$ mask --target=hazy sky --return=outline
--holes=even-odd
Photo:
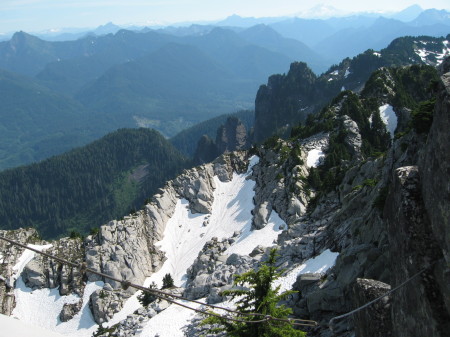
[[[233,14],[247,17],[251,16],[256,17],[294,15],[305,11],[319,4],[335,7],[346,12],[367,11],[398,11],[416,3],[423,8],[434,8],[450,10],[450,0],[379,0],[375,1],[359,0],[253,0],[0,0],[0,33],[22,30],[32,32],[49,29],[67,27],[95,27],[111,21],[117,24],[166,24],[184,21],[207,20],[219,20]]]

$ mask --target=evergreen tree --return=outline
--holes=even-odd
[[[174,286],[174,281],[172,277],[168,272],[163,278],[163,284],[161,289],[165,289],[170,288]]]
[[[203,321],[203,324],[220,324],[220,328],[213,330],[213,332],[226,331],[229,336],[238,337],[303,337],[307,335],[304,332],[297,330],[289,323],[285,321],[269,320],[261,323],[251,322],[260,320],[265,316],[269,316],[280,319],[287,319],[293,310],[277,303],[289,296],[294,291],[287,291],[279,294],[280,286],[272,289],[273,282],[281,276],[282,272],[275,266],[276,258],[276,249],[272,249],[268,259],[258,270],[252,270],[241,275],[237,275],[234,284],[234,285],[240,288],[224,291],[223,295],[231,296],[233,299],[238,298],[237,303],[237,311],[241,313],[256,313],[262,315],[237,315],[232,317],[245,322],[235,322],[223,317],[210,316]]]
[[[152,292],[146,291],[137,296],[138,301],[139,301],[142,306],[146,307],[151,303],[157,299],[157,295],[156,297]],[[155,282],[152,282],[150,286],[147,288],[153,289],[157,289],[157,286]]]

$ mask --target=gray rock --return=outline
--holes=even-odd
[[[360,337],[387,337],[394,336],[390,311],[390,297],[387,296],[370,306],[356,313],[354,318],[356,335]],[[353,286],[353,294],[354,306],[357,308],[387,293],[391,288],[389,285],[375,280],[363,279],[358,278]]]
[[[60,313],[59,317],[62,322],[66,322],[70,320],[81,310],[82,304],[82,299],[76,303],[71,304],[65,303]]]

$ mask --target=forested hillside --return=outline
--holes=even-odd
[[[130,213],[132,207],[140,208],[146,198],[155,193],[157,188],[162,187],[165,181],[174,177],[187,165],[187,161],[175,148],[156,131],[148,129],[121,129],[102,138],[86,146],[46,160],[40,163],[8,170],[0,173],[0,223],[2,229],[13,229],[21,227],[36,227],[44,238],[53,238],[75,231],[83,233],[89,232],[90,228],[97,227],[107,221]]]

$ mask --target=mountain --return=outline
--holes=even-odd
[[[287,39],[270,27],[266,25],[256,25],[239,33],[239,35],[252,44],[258,45],[272,51],[281,53],[288,56],[293,60],[301,60],[309,65],[311,69],[317,73],[320,73],[326,70],[326,62],[316,53],[303,43],[294,39]]]
[[[132,335],[169,337],[206,335],[219,326],[203,325],[206,307],[220,315],[218,307],[227,307],[227,319],[247,316],[230,312],[237,304],[222,292],[237,287],[233,286],[234,276],[262,268],[272,247],[277,249],[277,264],[285,270],[272,286],[282,291],[295,290],[283,303],[292,310],[292,319],[308,319],[312,326],[302,326],[311,337],[329,336],[331,328],[336,337],[420,336],[445,337],[449,329],[450,305],[445,301],[449,294],[448,281],[449,224],[448,190],[450,159],[448,154],[450,118],[450,57],[441,63],[439,76],[434,67],[421,64],[381,68],[371,75],[360,92],[346,90],[333,97],[323,109],[297,128],[286,141],[273,136],[249,152],[241,151],[224,155],[211,162],[187,170],[165,184],[141,210],[120,220],[112,220],[82,240],[76,237],[59,239],[50,244],[40,239],[34,229],[1,231],[0,235],[77,263],[70,264],[36,255],[0,240],[1,261],[0,303],[2,312],[13,315],[21,320],[67,335]],[[132,284],[152,285],[147,289],[155,298],[142,307]],[[174,286],[159,292],[167,273],[174,280]],[[306,72],[307,68],[301,65],[293,65]]]
[[[186,126],[205,119],[213,112],[219,114],[249,106],[253,92],[255,85],[250,86],[214,60],[197,48],[191,46],[176,44],[170,44],[147,56],[110,69],[90,86],[81,91],[77,97],[84,105],[98,111],[107,112],[116,125],[132,126],[138,124],[145,126],[156,127],[169,137],[178,131]]]
[[[345,57],[351,57],[367,49],[380,49],[394,39],[403,36],[413,36],[426,35],[434,37],[447,36],[450,26],[447,20],[431,20],[427,23],[426,20],[416,21],[416,23],[405,23],[397,20],[380,17],[371,26],[364,28],[350,28],[341,30],[317,43],[312,49],[324,56],[327,55],[332,56],[332,60],[336,61]],[[425,15],[425,10],[421,15]]]
[[[56,154],[64,152],[76,146],[82,145],[100,136],[105,129],[105,125],[94,128],[90,126],[95,123],[97,116],[90,113],[77,101],[66,96],[53,92],[35,80],[6,71],[0,70],[0,92],[2,99],[2,105],[0,109],[1,127],[0,141],[1,145],[0,156],[0,169],[12,167],[38,161]]]
[[[319,111],[328,102],[341,91],[348,90],[360,91],[373,72],[381,67],[398,66],[407,65],[413,63],[436,66],[440,64],[445,56],[450,55],[447,39],[428,37],[407,37],[396,39],[379,52],[369,50],[351,59],[346,57],[339,65],[333,66],[326,72],[320,76],[315,76],[305,63],[293,63],[288,73],[280,75],[272,75],[268,80],[267,85],[262,85],[258,91],[255,103],[255,121],[254,142],[261,142],[274,133],[286,136],[293,125],[306,120],[307,115]]]
[[[56,42],[45,41],[25,33],[16,33],[10,41],[0,43],[0,66],[11,71],[19,71],[34,77],[31,82],[40,87],[38,91],[59,99],[66,99],[68,103],[58,103],[61,109],[57,117],[54,113],[57,105],[48,100],[37,100],[38,105],[31,100],[20,100],[19,91],[10,97],[12,105],[31,112],[18,133],[24,148],[6,147],[3,157],[11,163],[5,163],[2,167],[11,167],[43,159],[47,157],[84,144],[118,128],[142,126],[157,128],[167,136],[172,136],[188,126],[221,114],[253,107],[254,93],[260,84],[270,73],[283,71],[291,61],[291,57],[249,42],[231,30],[217,28],[203,35],[176,36],[156,31],[134,32],[123,30],[103,36],[89,36],[76,41]],[[80,111],[80,121],[74,122],[68,117],[65,129],[57,126],[71,105]],[[49,127],[32,130],[32,124],[40,125],[39,116]],[[50,133],[43,139],[26,135],[36,135],[36,131]],[[5,139],[5,144],[17,144],[16,139]],[[53,135],[54,129],[59,131],[58,138]],[[6,109],[0,112],[5,116],[9,113]],[[50,142],[57,139],[65,141]],[[281,37],[280,46],[284,43]],[[12,123],[20,124],[18,120]]]
[[[50,158],[39,163],[0,172],[1,199],[0,216],[3,230],[31,226],[39,230],[44,238],[54,238],[74,231],[86,234],[90,228],[94,228],[112,218],[129,214],[131,208],[140,206],[148,196],[153,194],[168,179],[172,178],[188,164],[185,160],[157,131],[146,129],[121,129],[85,146],[55,157]]]
[[[412,25],[417,26],[428,26],[438,24],[442,24],[448,26],[450,26],[450,12],[449,12],[445,10],[429,9],[422,12],[421,12],[419,16],[413,20],[411,22]]]
[[[77,41],[71,46],[67,45],[67,49],[74,48],[89,49],[81,54],[75,53],[70,57],[62,58],[45,64],[36,76],[41,81],[50,88],[72,96],[89,84],[96,80],[110,68],[130,61],[155,51],[169,43],[175,39],[165,34],[162,34],[151,31],[144,33],[138,33],[125,30],[120,30],[115,35],[109,34],[101,37],[89,36]]]
[[[418,17],[424,10],[418,5],[414,4],[395,14],[391,16],[391,18],[404,22],[408,22],[412,21]]]
[[[283,36],[288,38],[292,38],[302,42],[311,47],[327,37],[331,36],[336,30],[325,20],[313,19],[292,18],[271,24],[270,27],[271,27],[278,32]]]
[[[221,115],[194,125],[180,132],[169,140],[181,153],[193,159],[195,153],[197,144],[201,137],[205,135],[212,139],[216,136],[216,131],[220,126],[224,124],[229,117],[236,117],[242,122],[247,130],[251,130],[253,128],[254,120],[254,111],[250,110],[244,110],[236,113]]]

